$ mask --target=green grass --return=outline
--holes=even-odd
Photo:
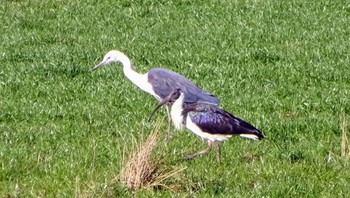
[[[1,24],[0,33],[0,197],[112,197],[129,196],[156,197],[168,196],[215,197],[345,197],[350,194],[350,157],[341,156],[341,115],[349,121],[350,107],[350,4],[346,1],[305,1],[301,0],[281,1],[270,0],[264,1],[251,0],[221,1],[101,1],[89,0],[77,2],[55,1],[2,1],[0,5]],[[143,73],[153,67],[164,67],[180,73],[219,97],[223,108],[252,123],[262,130],[267,137],[262,142],[256,142],[234,138],[221,144],[223,163],[217,164],[214,152],[192,161],[180,161],[181,157],[206,147],[206,143],[188,131],[177,132],[167,146],[160,144],[156,152],[163,162],[164,167],[187,168],[173,182],[181,182],[182,188],[175,190],[164,189],[144,190],[133,192],[112,181],[121,169],[123,158],[134,137],[140,139],[150,133],[158,120],[166,115],[159,112],[153,122],[147,124],[146,119],[156,102],[152,97],[138,89],[124,77],[120,65],[111,65],[95,72],[90,69],[111,49],[120,49],[132,59],[136,70]],[[330,163],[325,163],[329,152],[332,156]],[[166,132],[166,118],[161,131]]]

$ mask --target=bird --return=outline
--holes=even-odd
[[[142,90],[150,94],[156,98],[160,102],[166,97],[174,90],[178,87],[181,87],[183,92],[186,94],[184,101],[186,103],[202,103],[215,105],[219,105],[220,102],[218,98],[212,94],[207,92],[200,88],[188,79],[181,75],[173,71],[161,68],[154,68],[150,69],[147,73],[143,74],[138,73],[135,71],[133,69],[131,61],[123,52],[116,50],[110,50],[103,58],[103,60],[92,69],[95,70],[109,64],[120,62],[123,66],[123,71],[125,76],[133,83]],[[169,106],[167,106],[168,124],[168,132],[170,131],[171,119],[170,117]]]
[[[208,142],[208,147],[204,150],[188,156],[184,159],[191,160],[198,156],[204,155],[210,151],[213,145],[217,155],[217,161],[220,162],[221,158],[220,148],[218,142],[224,141],[234,136],[239,136],[245,138],[256,140],[260,140],[264,138],[263,133],[249,123],[239,118],[215,105],[200,103],[184,103],[185,93],[179,88],[178,88],[160,102],[152,112],[149,118],[150,119],[160,106],[167,103],[171,103],[171,115],[172,121],[175,126],[175,128],[179,130],[185,127]]]

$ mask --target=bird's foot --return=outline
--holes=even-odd
[[[189,155],[185,157],[184,156],[184,160],[191,160],[199,156],[201,156],[207,152],[203,153],[204,152],[198,152],[200,153],[191,154],[193,155]]]
[[[201,156],[209,152],[211,148],[212,142],[210,141],[208,141],[208,147],[204,150],[188,156],[183,159],[187,160],[191,160],[198,156]]]
[[[165,142],[168,142],[171,138],[172,140],[173,134],[171,130],[170,126],[169,125],[168,131],[165,137]]]
[[[167,134],[165,138],[165,142],[169,142],[172,138],[172,135],[168,134]]]
[[[198,156],[199,155],[190,155],[183,158],[185,160],[191,160]]]

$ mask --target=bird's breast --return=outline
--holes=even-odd
[[[171,118],[174,125],[177,130],[181,130],[183,125],[183,116],[181,114],[181,110],[180,112],[177,108],[176,110],[172,110],[171,113]]]
[[[182,113],[183,109],[182,104],[182,102],[178,100],[176,100],[173,104],[171,108],[171,118],[174,125],[176,129],[181,130],[183,126],[183,121],[184,119]]]

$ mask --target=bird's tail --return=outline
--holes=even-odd
[[[264,136],[262,132],[258,129],[249,123],[239,118],[238,118],[231,114],[227,112],[226,112],[231,118],[231,122],[232,126],[235,126],[233,130],[235,131],[235,134],[243,138],[246,138],[256,140],[260,140],[264,138]]]
[[[263,134],[259,131],[250,131],[252,132],[244,133],[240,134],[239,136],[243,138],[246,138],[256,140],[260,140],[264,138]]]

